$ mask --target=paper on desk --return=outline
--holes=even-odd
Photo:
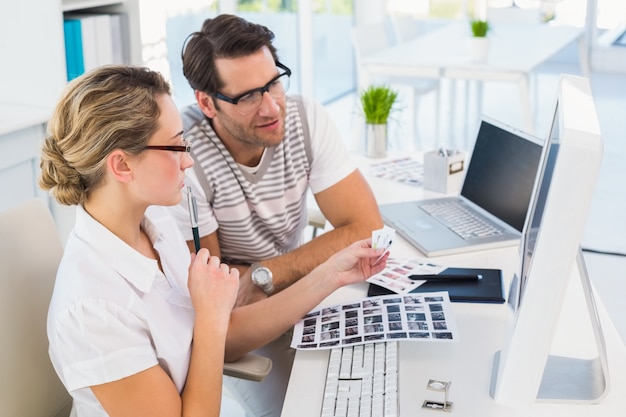
[[[369,282],[385,288],[399,294],[405,294],[427,281],[419,280],[413,280],[408,277],[412,275],[431,274],[437,274],[448,268],[445,266],[437,265],[430,262],[418,259],[405,260],[388,258],[386,268],[378,274],[374,275],[367,280]]]
[[[378,177],[392,180],[412,185],[419,186],[423,185],[423,179],[424,167],[422,163],[409,157],[405,157],[401,158],[388,160],[371,164],[370,168],[372,174]]]
[[[448,294],[447,292],[426,293],[399,295],[390,295],[367,298],[357,302],[328,307],[310,312],[294,327],[291,347],[298,349],[325,349],[350,345],[356,345],[379,341],[396,340],[431,342],[458,342],[458,334]]]

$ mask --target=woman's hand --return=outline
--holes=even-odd
[[[222,317],[229,317],[237,296],[239,281],[239,271],[235,268],[230,268],[227,264],[221,263],[218,257],[210,255],[208,249],[202,248],[195,254],[191,253],[191,264],[189,268],[189,274],[188,285],[193,305],[198,315],[208,314],[212,315],[218,315]]]

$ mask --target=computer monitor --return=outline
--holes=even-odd
[[[552,402],[595,403],[602,399],[608,388],[608,374],[604,342],[592,292],[582,256],[580,245],[602,156],[602,141],[594,103],[588,79],[582,77],[562,75],[559,82],[551,129],[545,142],[520,246],[520,261],[518,271],[512,282],[508,303],[513,311],[501,350],[496,353],[493,366],[491,392],[496,402],[515,406],[530,405],[535,401]],[[598,357],[591,360],[550,355],[551,344],[559,320],[565,293],[568,288],[575,263],[577,263],[598,353]]]

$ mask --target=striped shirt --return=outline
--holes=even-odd
[[[289,97],[286,104],[285,136],[279,145],[265,149],[261,162],[254,168],[238,165],[213,130],[208,120],[200,111],[197,105],[190,106],[182,111],[186,139],[193,143],[192,154],[195,161],[195,168],[187,170],[186,185],[191,186],[198,202],[200,236],[204,236],[217,230],[222,259],[231,263],[250,263],[280,255],[296,248],[302,243],[303,231],[307,223],[307,190],[317,193],[338,182],[354,171],[355,167],[337,131],[324,108],[319,104],[306,100],[302,102],[307,117],[303,120],[296,97]],[[186,198],[183,198],[180,205],[173,209],[173,213],[186,239],[192,240]],[[306,121],[311,140],[305,139],[304,123]],[[200,171],[203,178],[197,177]]]

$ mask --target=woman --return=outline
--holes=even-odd
[[[176,205],[182,197],[184,170],[194,165],[182,133],[182,123],[166,82],[159,74],[144,68],[105,65],[70,82],[53,115],[42,151],[40,184],[62,204],[77,205],[76,224],[68,240],[58,273],[48,317],[48,333],[51,359],[61,379],[73,397],[75,416],[219,416],[223,361],[234,360],[281,335],[334,290],[347,284],[361,281],[385,268],[387,253],[379,263],[374,262],[382,251],[370,248],[370,241],[360,241],[341,251],[291,287],[263,301],[233,309],[238,287],[239,274],[203,249],[191,256],[177,227],[161,206]]]

